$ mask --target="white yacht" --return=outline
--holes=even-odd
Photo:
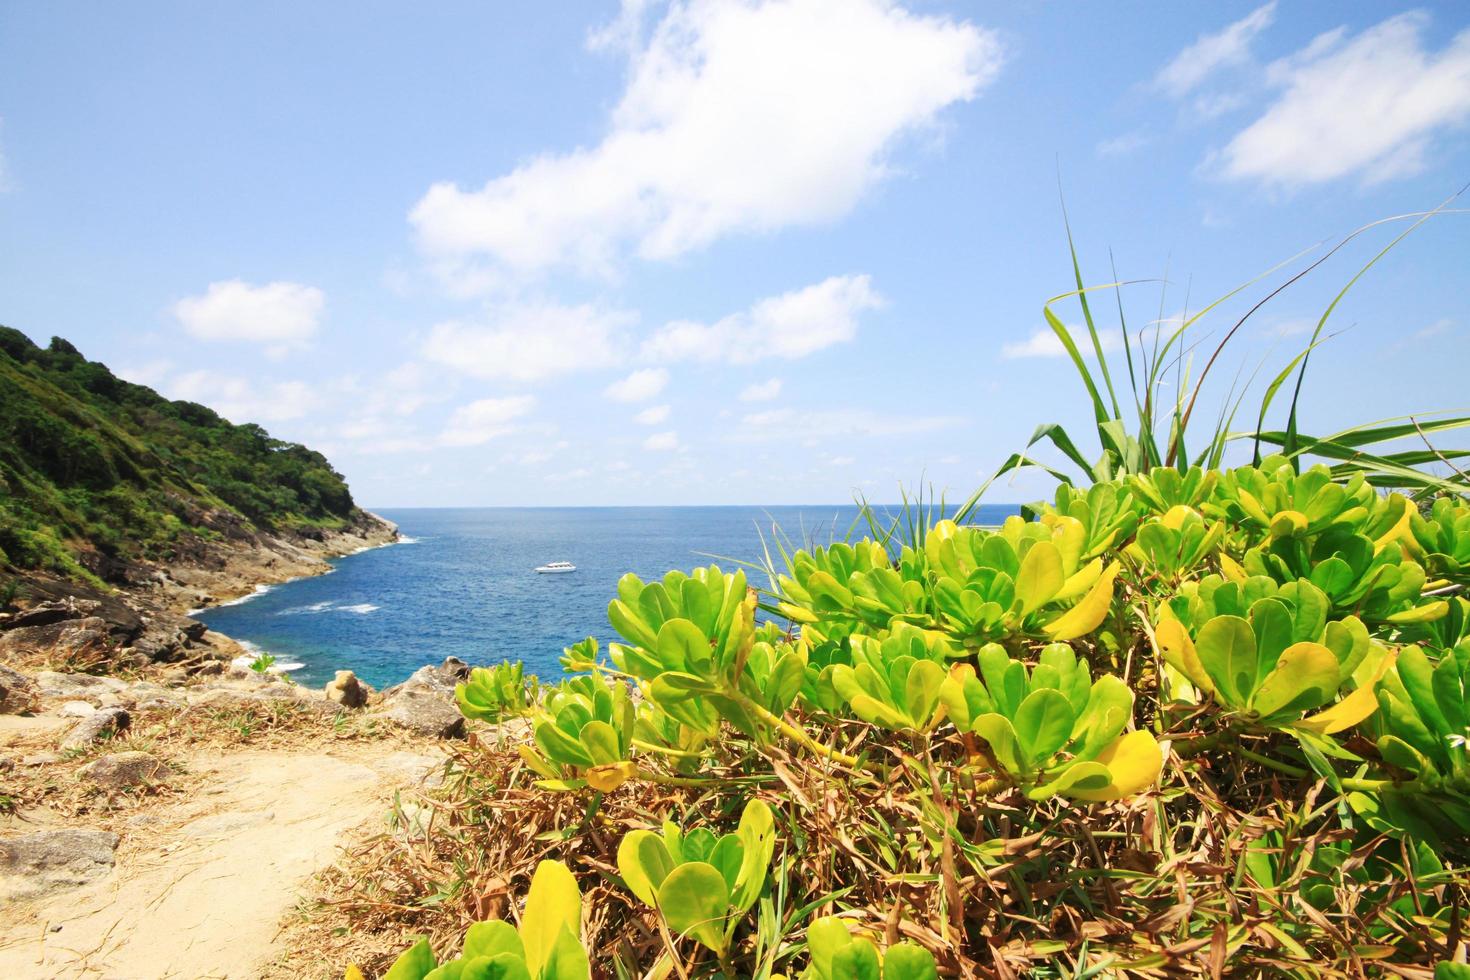
[[[556,561],[535,568],[535,572],[545,574],[555,574],[575,572],[576,566],[569,562],[563,561]]]

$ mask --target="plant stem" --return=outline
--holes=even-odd
[[[818,742],[802,729],[791,724],[781,717],[776,715],[738,690],[731,690],[726,692],[740,703],[759,719],[771,725],[813,753],[851,769],[855,769],[877,774],[878,770],[870,764],[865,764],[855,757],[847,755]]]

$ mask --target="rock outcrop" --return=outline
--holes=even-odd
[[[9,901],[36,898],[58,891],[83,885],[104,877],[112,871],[119,839],[118,835],[106,831],[78,829],[61,829],[41,831],[0,840],[0,899]]]
[[[38,711],[40,706],[40,690],[34,680],[24,674],[0,664],[0,714],[18,714]]]
[[[131,717],[126,709],[119,707],[111,707],[101,709],[81,720],[62,740],[59,747],[62,751],[82,750],[105,738],[115,737],[131,725]]]
[[[80,769],[79,774],[84,780],[110,793],[116,793],[131,789],[145,788],[165,781],[171,773],[167,764],[147,753],[138,750],[101,756]]]

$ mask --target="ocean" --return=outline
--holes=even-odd
[[[291,675],[302,684],[320,685],[344,668],[377,687],[398,683],[420,666],[454,656],[474,665],[521,659],[529,671],[550,679],[560,676],[561,649],[592,634],[605,645],[615,637],[605,615],[619,578],[630,570],[646,580],[713,562],[733,571],[739,561],[759,562],[776,526],[790,540],[821,544],[846,537],[859,513],[854,506],[668,507],[397,509],[379,512],[400,526],[403,542],[334,560],[334,572],[259,590],[255,595],[196,614],[208,626],[284,662],[303,665]],[[983,505],[974,519],[986,525],[1020,511],[1015,505]],[[569,561],[578,567],[572,574],[536,574],[533,568],[551,561]],[[767,585],[764,574],[747,571],[757,586]]]

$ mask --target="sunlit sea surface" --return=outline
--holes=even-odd
[[[648,580],[674,568],[686,570],[715,561],[732,571],[736,560],[758,561],[773,540],[773,525],[789,540],[824,544],[846,536],[859,514],[853,506],[402,509],[381,512],[400,526],[404,542],[337,559],[334,572],[265,589],[244,600],[197,614],[210,627],[286,662],[304,665],[292,675],[302,683],[318,685],[345,668],[377,687],[401,681],[420,666],[452,655],[475,665],[518,659],[543,677],[558,677],[561,648],[592,634],[605,644],[614,637],[605,612],[620,576],[629,570]],[[982,524],[998,523],[1019,508],[992,504],[972,518]],[[559,575],[536,574],[533,568],[554,561],[570,561],[578,571]],[[753,574],[755,584],[766,585],[764,575]]]

